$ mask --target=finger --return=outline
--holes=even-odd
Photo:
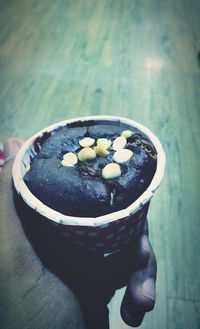
[[[0,143],[0,173],[5,162],[5,155],[3,151],[3,145],[4,144]]]
[[[104,261],[106,274],[105,275],[110,277],[113,285],[118,289],[126,285],[129,280],[132,273],[142,268],[146,267],[150,254],[150,250],[148,240],[146,243],[146,237],[145,235],[148,229],[147,220],[146,218],[144,227],[143,228],[141,234],[137,239],[133,239],[130,243],[125,246],[118,252],[106,257]],[[101,275],[103,275],[103,271],[101,269]]]
[[[136,253],[136,258],[134,258],[134,263],[136,259],[136,264],[137,266],[137,261],[138,263],[138,267],[136,266],[135,269],[140,269],[140,264],[143,268],[146,266],[150,256],[151,252],[151,248],[148,237],[148,221],[146,217],[140,236],[138,238],[136,248],[135,247]]]
[[[24,141],[21,139],[14,138],[10,138],[5,141],[3,145],[3,149],[5,157],[5,161],[7,161],[15,157],[22,145],[23,145]]]
[[[6,222],[16,216],[16,213],[13,204],[12,182],[12,176],[11,174],[12,166],[14,158],[21,147],[23,143],[23,140],[17,139],[11,138],[13,139],[8,139],[4,142],[3,146],[3,150],[5,162],[2,168],[2,170],[0,176],[0,195],[1,215],[2,221],[6,221]]]
[[[149,259],[151,251],[151,247],[148,238],[148,223],[147,219],[146,219],[139,237],[138,236],[137,240],[133,239],[133,241],[126,246],[119,254],[121,255],[121,259],[120,263],[125,265],[123,266],[127,267],[128,266],[131,271],[130,274],[134,272],[147,266],[147,263]]]
[[[12,165],[13,161],[12,161],[23,143],[23,141],[16,139],[9,139],[4,143],[3,148],[5,156],[5,163],[2,169],[0,176],[0,198],[1,220],[1,224],[0,237],[4,242],[8,244],[9,243],[8,235],[11,239],[10,244],[13,240],[13,236],[15,236],[21,231],[21,227],[16,220],[16,212],[13,203],[12,183],[11,172]]]
[[[145,243],[145,248],[149,249],[149,258],[147,264],[144,268],[133,273],[132,274],[130,279],[122,302],[121,309],[121,314],[122,318],[127,324],[131,326],[135,326],[135,327],[140,325],[144,317],[145,313],[150,311],[154,308],[155,300],[155,284],[157,267],[156,263],[156,259],[153,250],[146,234]],[[147,234],[147,228],[145,228],[146,232]]]
[[[5,203],[6,204],[10,202],[10,197],[8,201],[8,196],[11,197],[13,193],[10,193],[11,187],[11,170],[14,158],[21,147],[23,143],[23,140],[19,139],[11,138],[5,141],[2,147],[2,151],[4,159],[4,163],[2,169],[1,175],[0,176],[0,180],[1,198],[3,198],[3,209],[6,209]]]
[[[5,141],[3,145],[1,143],[0,148],[0,154],[2,162],[2,164],[1,169],[2,169],[0,178],[1,182],[1,186],[2,184],[4,188],[4,185],[10,183],[11,179],[11,169],[14,158],[23,144],[24,142],[23,140],[14,138],[10,138]]]

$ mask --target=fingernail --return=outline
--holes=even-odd
[[[4,167],[5,159],[5,155],[3,151],[3,145],[4,144],[0,143],[0,170],[1,172],[3,165]]]
[[[141,238],[141,243],[142,247],[145,251],[150,252],[150,249],[148,237],[145,235]]]
[[[155,302],[155,280],[151,279],[147,279],[143,284],[142,288],[142,292],[145,297],[149,298]]]
[[[4,146],[3,149],[4,147],[5,161],[6,161],[11,158],[15,157],[20,148],[22,144],[19,140],[15,139],[9,139],[4,142]]]

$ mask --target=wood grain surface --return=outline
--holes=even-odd
[[[40,129],[58,121],[82,115],[105,114],[113,114],[128,117],[140,122],[149,127],[162,140],[167,156],[167,165],[165,179],[152,202],[149,215],[151,240],[158,260],[157,301],[155,310],[146,316],[141,328],[146,329],[158,328],[165,329],[198,329],[200,325],[200,220],[199,203],[200,188],[199,169],[200,140],[199,136],[200,114],[200,65],[198,61],[197,54],[200,49],[200,0],[168,0],[164,1],[152,0],[58,0],[54,1],[42,0],[0,0],[0,141],[12,136],[27,138]],[[119,290],[110,304],[111,329],[122,329],[129,328],[120,320],[119,309],[123,290]]]

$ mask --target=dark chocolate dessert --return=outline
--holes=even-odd
[[[37,155],[31,160],[30,169],[26,174],[24,178],[25,182],[32,193],[47,206],[66,215],[85,217],[94,217],[103,215],[126,208],[129,205],[137,199],[148,187],[155,173],[157,162],[156,152],[154,146],[143,133],[136,129],[121,123],[112,124],[104,123],[91,122],[78,125],[68,125],[49,134],[44,139],[37,150]]]

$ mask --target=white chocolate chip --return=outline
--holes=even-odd
[[[127,149],[121,149],[117,151],[116,151],[113,156],[114,161],[118,163],[123,163],[129,161],[132,156],[133,156],[133,152],[131,150]]]
[[[72,167],[73,166],[78,162],[77,155],[71,152],[66,153],[63,157],[62,164],[64,166],[68,166]]]
[[[92,146],[95,142],[95,139],[88,137],[86,137],[82,139],[79,141],[79,144],[83,147],[88,147]]]
[[[111,145],[112,142],[110,142],[112,141],[106,138],[100,138],[98,139],[97,140],[97,146],[99,146],[105,149],[108,149]]]
[[[121,135],[122,136],[124,136],[126,138],[130,138],[133,134],[133,132],[129,130],[126,130],[122,132]]]
[[[110,179],[118,177],[121,175],[121,170],[119,165],[115,163],[110,163],[108,164],[104,167],[102,171],[102,175],[104,179]]]
[[[117,150],[122,149],[126,146],[127,142],[126,138],[123,136],[119,136],[121,137],[117,137],[114,141],[112,147],[116,152]]]
[[[85,161],[91,160],[95,158],[96,158],[96,154],[94,150],[93,149],[89,147],[87,147],[83,148],[78,154],[78,157],[80,161],[84,162]]]
[[[100,146],[98,146],[94,147],[94,149],[95,153],[99,156],[106,157],[109,153],[110,152],[106,149]]]

